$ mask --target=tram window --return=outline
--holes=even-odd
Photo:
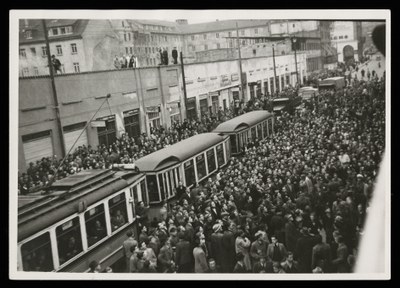
[[[166,187],[165,182],[162,176],[162,174],[159,174],[158,176],[160,191],[161,195],[161,199],[165,199],[165,197]]]
[[[146,190],[147,192],[146,184],[145,180],[142,180],[140,183],[141,191],[142,201],[144,202],[145,206],[148,206],[148,200]]]
[[[61,265],[78,254],[82,251],[81,234],[79,219],[79,217],[74,217],[76,218],[72,219],[56,228],[56,232],[58,248],[59,257],[60,265]]]
[[[264,138],[268,136],[267,123],[267,121],[264,121],[263,123],[264,137]]]
[[[262,128],[261,124],[259,124],[257,125],[257,129],[258,137],[257,135],[258,140],[259,140],[263,139],[262,134]]]
[[[232,147],[231,146],[233,153],[237,153],[238,152],[237,149],[237,135],[235,134],[231,135],[230,136],[230,140]]]
[[[206,168],[205,159],[204,154],[202,154],[196,157],[196,165],[197,169],[198,177],[199,180],[203,178],[207,175]]]
[[[230,157],[230,152],[231,154],[229,141],[226,141],[225,143],[226,155],[226,159],[229,159]]]
[[[116,230],[120,227],[127,223],[126,221],[127,217],[127,213],[125,197],[125,193],[120,193],[120,194],[114,197],[109,200],[109,209],[111,220],[111,225],[112,231]]]
[[[251,138],[253,142],[255,141],[256,137],[256,128],[254,127],[252,128],[251,129]]]
[[[102,239],[107,235],[105,215],[104,212],[104,205],[102,204],[97,206],[86,212],[85,213],[85,217],[86,229],[88,245],[89,247],[96,243]]]
[[[272,119],[270,119],[272,118],[268,119],[268,130],[271,136],[273,134],[272,127]]]
[[[191,160],[184,163],[184,169],[185,173],[186,187],[187,187],[195,183],[195,175],[194,166],[194,162],[195,161]]]
[[[223,144],[221,144],[216,147],[217,149],[217,154],[218,166],[220,167],[225,164],[224,153],[223,148]]]
[[[208,169],[208,173],[209,173],[213,172],[216,168],[215,155],[214,149],[211,149],[206,152],[207,156]]]
[[[21,246],[22,261],[23,267],[23,271],[39,271],[48,272],[53,270],[53,259],[51,249],[50,237],[49,232],[47,232],[27,242]]]
[[[139,202],[139,198],[138,189],[137,185],[135,185],[131,187],[130,190],[132,197],[133,195],[134,205],[135,205]]]
[[[149,201],[152,202],[156,202],[160,200],[159,197],[159,191],[158,189],[156,175],[148,175],[147,178],[147,186],[149,194]]]

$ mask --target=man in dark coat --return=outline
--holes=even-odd
[[[337,269],[335,269],[337,273],[348,273],[350,272],[349,265],[347,261],[348,255],[349,255],[348,248],[344,242],[344,238],[340,235],[336,237],[335,236],[335,240],[338,245],[337,251],[336,255],[338,256],[332,262],[333,266]]]
[[[222,241],[222,248],[224,252],[224,256],[223,260],[221,264],[222,272],[226,273],[230,273],[233,271],[235,258],[235,237],[233,231],[232,233],[233,225],[234,224],[230,224],[228,228],[224,230]]]
[[[179,241],[176,246],[176,265],[178,265],[178,273],[188,273],[192,272],[193,264],[193,257],[191,245],[188,240],[186,240],[187,235],[183,232],[179,232]]]
[[[177,61],[178,57],[178,50],[177,52],[176,47],[174,47],[173,51],[172,49],[172,54],[173,62],[174,64],[178,64],[178,59]]]
[[[179,184],[177,188],[176,189],[176,193],[177,193],[176,195],[177,199],[180,199],[185,192],[186,190],[186,188],[180,180],[179,183]]]
[[[325,243],[322,242],[322,237],[321,235],[317,235],[317,239],[318,243],[313,247],[312,254],[312,265],[311,269],[315,269],[317,266],[321,267],[325,274],[326,273],[330,273],[331,271],[331,248],[329,244]]]
[[[298,240],[296,245],[295,256],[299,264],[299,272],[302,273],[310,273],[312,272],[311,268],[312,258],[312,251],[313,247],[317,244],[316,238],[308,234],[308,228],[304,227],[301,230],[301,236]]]
[[[285,244],[288,251],[294,252],[295,250],[297,241],[299,237],[300,236],[298,231],[295,226],[293,216],[290,214],[286,214],[285,217],[287,221],[285,225]]]
[[[218,266],[221,266],[224,261],[225,253],[224,255],[223,242],[222,225],[220,224],[215,224],[213,227],[214,233],[211,234],[211,247],[210,256],[215,259],[216,262]]]
[[[163,49],[162,56],[163,54],[164,61],[164,65],[168,65],[169,64],[168,59],[168,51],[165,49]]]
[[[247,273],[246,268],[244,264],[244,255],[242,253],[238,253],[236,256],[237,262],[234,268],[233,273]]]

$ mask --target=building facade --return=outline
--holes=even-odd
[[[61,73],[77,73],[91,71],[111,69],[113,64],[113,56],[119,52],[120,47],[118,38],[108,21],[100,20],[71,20],[46,20],[47,30],[51,55],[55,55],[61,62]],[[49,71],[47,53],[45,39],[41,20],[20,20],[19,47],[19,71],[21,77],[48,75]]]
[[[358,61],[362,57],[363,43],[364,43],[362,33],[362,23],[358,21],[337,21],[333,24],[330,36],[333,44],[337,48],[338,54],[338,61],[346,63],[353,61]]]

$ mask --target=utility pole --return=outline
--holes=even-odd
[[[54,73],[53,66],[51,60],[50,49],[48,37],[48,33],[45,21],[43,18],[42,23],[44,34],[46,45],[47,56],[50,75],[53,94],[53,98],[55,106],[56,115],[56,119],[60,137],[59,137],[61,145],[61,148],[62,158],[66,156],[64,136],[63,138],[63,132],[60,115],[59,106],[56,89],[54,77]]]
[[[187,95],[185,79],[184,66],[183,59],[183,55],[181,51],[180,54],[181,69],[182,73],[183,86],[184,94],[184,100],[186,115],[186,119],[188,118],[188,114],[187,99]]]
[[[294,50],[295,60],[296,77],[296,82],[297,80],[296,86],[299,85],[298,71],[297,62],[297,38],[293,37],[292,40],[292,46]]]
[[[276,93],[278,89],[279,81],[277,85],[276,81],[277,83],[276,78],[277,80],[276,71],[275,56],[275,49],[274,51],[275,44],[273,43],[272,45],[273,59],[274,76],[274,86],[276,86],[275,89],[274,93],[275,91]]]
[[[244,103],[244,92],[242,78],[242,70],[241,53],[240,47],[239,34],[238,24],[236,21],[236,37],[237,43],[239,66],[239,77],[240,85],[241,97]]]

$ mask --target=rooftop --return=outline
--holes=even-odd
[[[168,167],[183,161],[195,155],[204,150],[225,140],[229,136],[222,136],[215,133],[203,133],[191,137],[181,141],[175,144],[152,153],[146,156],[141,158],[135,163],[141,172],[153,171],[157,171]]]
[[[224,122],[217,126],[213,131],[214,132],[234,132],[239,130],[248,128],[259,122],[272,116],[273,115],[269,112],[264,110],[257,110],[259,111],[255,111],[249,112],[234,118]]]
[[[251,27],[267,26],[269,22],[268,20],[251,20],[253,19],[246,20],[240,19],[242,20],[225,20],[203,23],[192,24],[184,25],[179,25],[178,29],[184,34],[193,34],[200,33],[213,32],[225,30],[235,30],[237,22],[239,29]]]

